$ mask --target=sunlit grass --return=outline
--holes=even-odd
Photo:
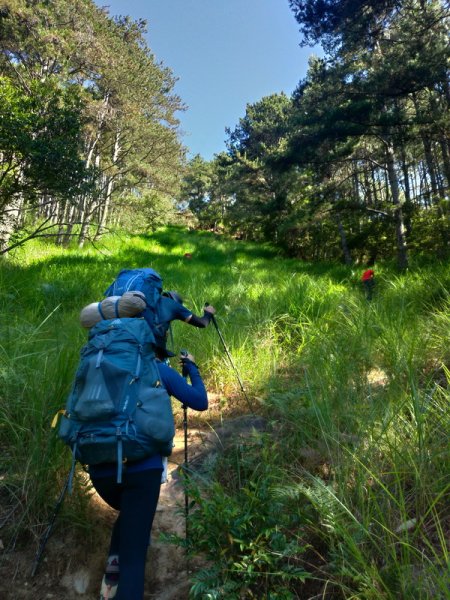
[[[177,289],[193,312],[201,315],[205,301],[217,307],[217,324],[241,379],[249,404],[213,323],[203,331],[178,322],[173,324],[173,349],[188,348],[194,355],[214,400],[214,408],[200,419],[213,419],[211,427],[233,415],[251,412],[264,415],[269,428],[260,441],[249,440],[248,461],[260,464],[259,452],[264,454],[264,472],[277,471],[277,482],[268,484],[260,473],[256,489],[249,487],[242,499],[243,510],[253,510],[246,502],[255,493],[281,494],[284,503],[308,501],[315,511],[304,524],[297,514],[287,529],[286,544],[307,534],[320,542],[322,560],[313,576],[340,599],[448,598],[446,578],[448,559],[449,454],[448,367],[450,360],[448,291],[450,280],[449,265],[440,265],[400,274],[380,265],[373,301],[367,303],[360,287],[358,270],[339,265],[318,265],[282,258],[270,248],[228,240],[210,233],[192,233],[176,228],[160,230],[151,236],[111,236],[95,247],[60,249],[48,243],[34,242],[0,265],[0,447],[3,455],[0,495],[15,516],[8,524],[10,545],[29,529],[39,535],[71,459],[49,427],[54,413],[63,406],[87,332],[79,326],[79,312],[84,305],[102,298],[102,293],[122,268],[153,267],[163,275],[165,289]],[[240,448],[202,483],[205,495],[228,494],[227,481],[241,481],[244,490],[252,473]],[[81,527],[90,518],[83,510],[83,488],[78,487],[68,505]],[[210,523],[212,556],[222,552],[213,545],[214,525]],[[191,528],[195,539],[195,514]]]

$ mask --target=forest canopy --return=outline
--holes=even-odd
[[[108,227],[133,225],[135,231],[143,231],[158,224],[164,214],[164,223],[173,211],[184,158],[184,150],[179,139],[176,113],[184,108],[179,97],[173,91],[175,79],[171,71],[157,61],[145,41],[145,22],[123,17],[112,18],[90,0],[62,0],[47,2],[23,0],[3,0],[0,12],[0,250],[4,252],[30,237],[53,234],[59,243],[66,243],[75,237],[81,246],[87,238],[96,240]]]
[[[223,230],[245,239],[273,242],[294,256],[309,260],[373,261],[378,258],[395,258],[400,268],[406,268],[411,254],[447,257],[449,249],[450,118],[449,45],[449,4],[443,1],[409,0],[310,1],[291,0],[290,5],[300,28],[303,43],[322,44],[324,57],[311,57],[307,74],[290,98],[279,92],[248,105],[246,113],[235,128],[228,130],[227,152],[217,155],[208,164],[197,156],[190,162],[188,175],[184,181],[182,195],[203,227]]]
[[[227,233],[241,239],[271,242],[290,255],[306,260],[365,261],[394,258],[401,269],[408,266],[411,256],[448,257],[450,158],[449,4],[443,0],[288,0],[299,27],[299,44],[321,44],[323,56],[311,56],[307,72],[291,96],[278,91],[249,105],[237,124],[226,129],[226,149],[208,162],[199,155],[186,162],[177,114],[186,108],[174,91],[175,77],[153,54],[146,41],[146,23],[125,17],[111,17],[91,0],[56,1],[3,0],[0,12],[0,253],[4,253],[32,237],[52,235],[59,244],[98,239],[107,229],[124,228],[139,234],[181,217],[195,227]]]

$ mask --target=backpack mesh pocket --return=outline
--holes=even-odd
[[[94,356],[88,362],[87,368],[84,372],[77,380],[76,387],[78,399],[76,401],[73,413],[79,420],[88,421],[105,420],[114,416],[120,409],[120,403],[123,393],[124,387],[130,382],[130,371],[122,369],[106,360],[102,360],[100,365]]]

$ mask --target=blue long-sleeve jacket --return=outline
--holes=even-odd
[[[202,411],[206,410],[208,407],[207,393],[198,369],[196,365],[190,361],[185,361],[185,368],[191,382],[190,386],[183,377],[173,368],[161,362],[157,362],[158,369],[160,374],[161,380],[169,395],[177,399],[182,403],[195,410]]]
[[[202,379],[197,366],[192,362],[187,360],[185,363],[185,369],[191,382],[191,386],[175,369],[164,363],[157,361],[157,365],[159,372],[161,381],[169,394],[188,407],[198,411],[205,411],[208,407],[208,402],[207,393]],[[126,465],[129,472],[135,472],[150,469],[163,469],[162,458],[159,454]],[[115,476],[117,472],[117,466],[113,464],[105,464],[101,465],[90,465],[89,472],[92,477],[104,477]]]

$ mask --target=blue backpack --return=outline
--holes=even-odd
[[[145,319],[153,331],[158,322],[157,306],[162,290],[162,278],[156,271],[151,268],[143,268],[139,269],[126,269],[121,271],[114,282],[108,288],[104,293],[104,296],[120,296],[129,291],[140,291],[144,293],[146,300],[147,306],[143,314]]]
[[[136,318],[124,318],[101,321],[91,328],[88,341],[81,351],[81,357],[72,388],[59,426],[59,436],[72,450],[72,467],[69,480],[71,485],[76,461],[89,465],[105,463],[117,463],[117,482],[121,483],[123,462],[137,460],[156,454],[167,456],[171,454],[175,429],[170,397],[161,383],[153,349],[154,336],[145,320]]]

